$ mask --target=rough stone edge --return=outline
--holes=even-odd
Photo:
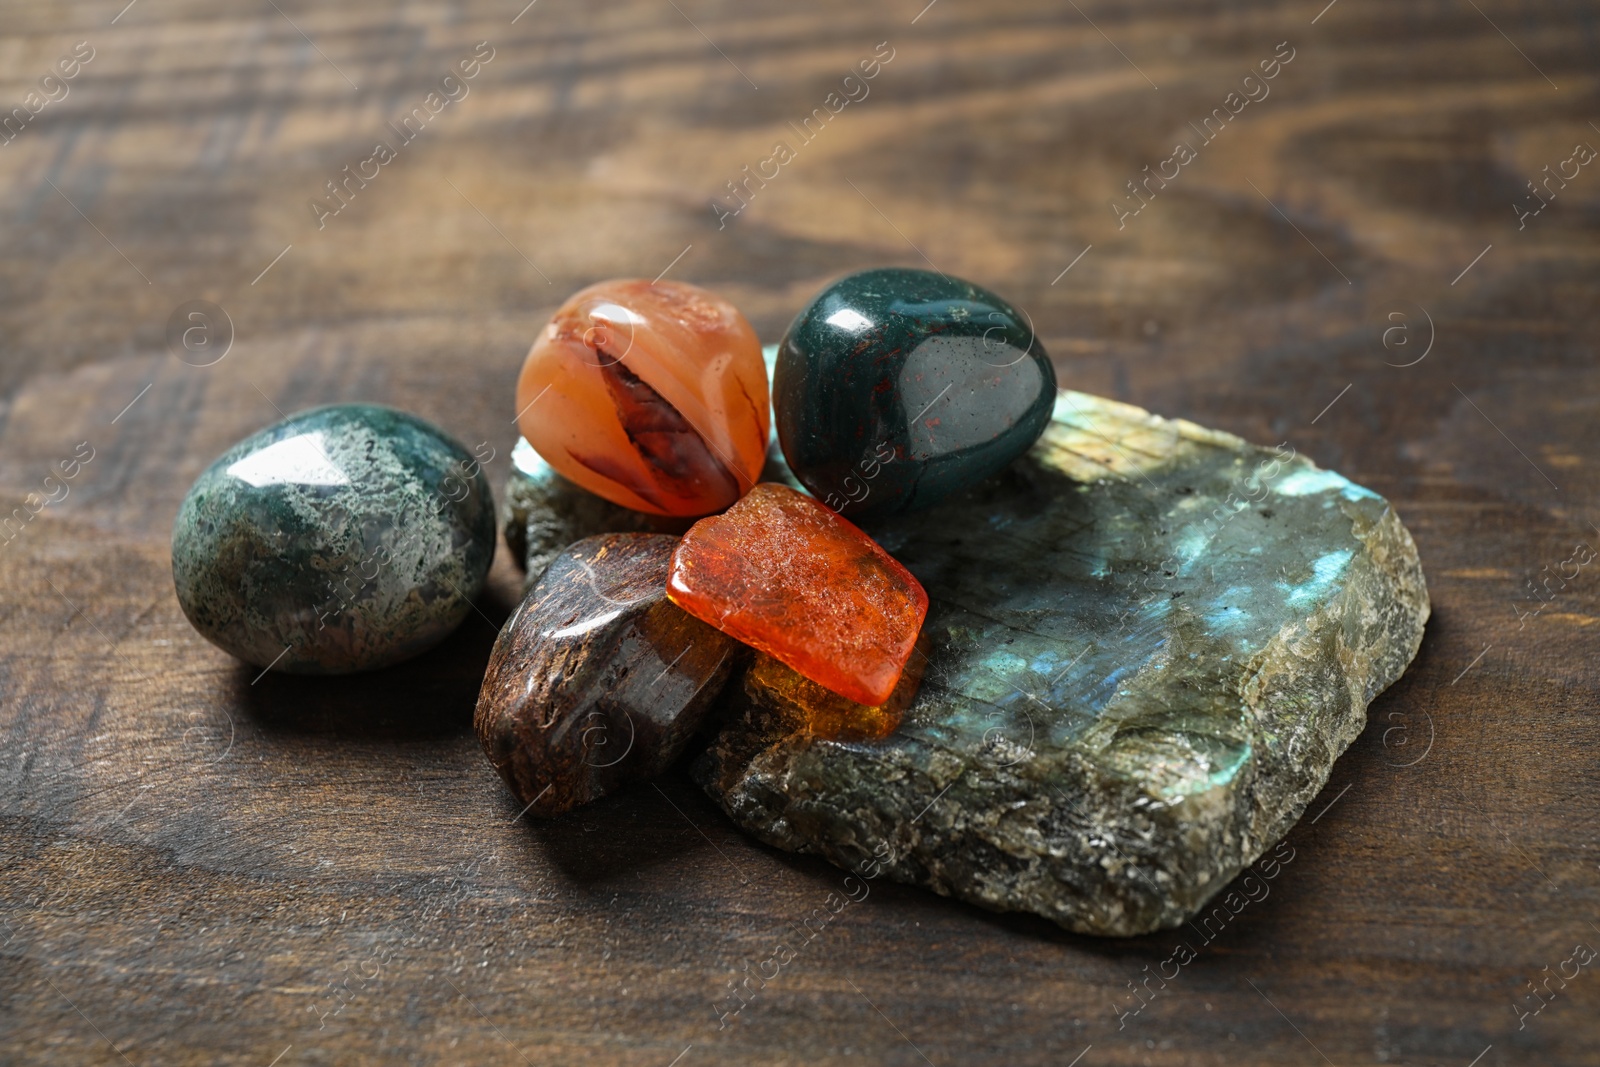
[[[1104,878],[1058,908],[1047,905],[1058,893],[1019,905],[1019,878],[1004,889],[961,891],[945,875],[939,854],[972,843],[972,822],[951,822],[946,833],[926,835],[903,821],[911,812],[870,829],[868,842],[848,835],[807,837],[791,820],[834,822],[791,786],[814,749],[814,738],[791,735],[757,747],[744,760],[719,758],[714,745],[696,765],[696,774],[712,798],[746,831],[777,848],[818,854],[851,871],[872,864],[877,873],[996,911],[1034,911],[1078,933],[1129,937],[1181,925],[1198,914],[1219,891],[1289,831],[1325,784],[1335,761],[1364,729],[1369,702],[1400,676],[1418,651],[1430,608],[1415,542],[1385,499],[1376,522],[1343,503],[1340,508],[1369,552],[1335,599],[1300,625],[1280,633],[1253,659],[1238,692],[1260,725],[1251,742],[1259,754],[1246,777],[1162,808],[1132,784],[1114,791],[1080,789],[1082,799],[1065,819],[1055,804],[1033,805],[1033,830],[1051,821],[1078,827],[1074,841],[1037,834],[1041,847],[1030,866],[1031,881],[1054,877],[1056,871],[1103,872]],[[1307,646],[1335,639],[1344,665],[1344,701],[1327,702],[1312,715],[1310,741],[1298,734],[1285,746],[1270,745],[1274,725],[1288,725],[1300,717],[1291,700],[1311,687]],[[1150,428],[1166,427],[1195,444],[1265,451],[1241,438],[1180,419],[1167,420],[1131,406],[1076,393],[1102,413]],[[925,777],[918,798],[957,793],[970,760],[933,749],[948,767],[924,769],[875,761],[877,772]],[[986,794],[981,812],[1011,814],[1038,795],[1019,774]],[[1143,809],[1145,833],[1113,840],[1103,853],[1090,844],[1107,820],[1095,819],[1094,810],[1116,809],[1122,823]],[[1257,800],[1269,776],[1296,777],[1285,800],[1270,813]],[[1176,871],[1153,865],[1158,835],[1185,843]],[[1323,755],[1311,764],[1295,755],[1297,744],[1318,744]],[[1347,622],[1371,636],[1353,648],[1344,640]],[[1084,766],[1081,785],[1116,780]],[[1174,899],[1172,891],[1185,885],[1198,891],[1186,899]],[[1003,843],[979,830],[978,842],[998,849]],[[1393,606],[1384,618],[1369,618],[1380,602]],[[1219,818],[1198,809],[1220,806],[1233,810]],[[746,737],[759,737],[762,725],[746,721]],[[1362,678],[1351,677],[1350,668],[1363,660],[1367,667]],[[1219,849],[1233,854],[1228,863],[1216,863]],[[1068,419],[1059,419],[1073,432],[1085,431]],[[838,806],[849,805],[848,795],[835,795]]]

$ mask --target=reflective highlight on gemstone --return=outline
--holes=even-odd
[[[805,677],[860,705],[882,705],[892,696],[920,632],[929,600],[917,580],[865,533],[810,497],[776,483],[761,483],[724,514],[701,520],[690,529],[674,553],[667,596],[689,613],[786,664]]]
[[[851,519],[870,520],[931,505],[990,476],[1028,450],[1050,419],[1056,384],[1053,367],[1024,316],[995,294],[970,283],[928,271],[881,268],[850,275],[828,286],[797,316],[780,345],[773,382],[778,437],[790,469],[817,498]]]
[[[612,280],[588,287],[571,297],[557,312],[527,356],[517,387],[518,424],[525,438],[556,471],[586,489],[621,506],[658,515],[700,516],[725,508],[759,479],[770,429],[767,380],[759,342],[747,321],[730,303],[697,286],[668,281]]]

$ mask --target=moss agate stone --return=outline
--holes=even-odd
[[[1401,674],[1418,649],[1430,604],[1413,540],[1385,499],[1302,457],[1086,394],[1062,392],[1041,440],[1005,471],[927,511],[885,519],[865,527],[921,581],[932,601],[923,632],[930,648],[921,687],[894,730],[882,738],[826,736],[804,726],[812,714],[769,686],[743,686],[744,701],[694,767],[696,777],[736,823],[765,842],[996,909],[1033,912],[1081,933],[1126,936],[1180,925],[1290,829],[1326,782],[1334,761],[1363,729],[1368,703]]]
[[[247,663],[294,673],[344,673],[383,667],[413,656],[440,642],[466,617],[482,588],[495,548],[495,513],[489,485],[473,455],[435,426],[415,416],[375,404],[342,404],[301,412],[234,445],[202,473],[181,503],[173,532],[172,561],[177,597],[190,622],[210,641]]]
[[[850,519],[860,521],[926,507],[987,478],[1028,450],[1049,421],[1056,384],[1052,364],[1024,316],[1000,297],[971,283],[934,272],[893,268],[854,273],[828,286],[795,318],[778,349],[773,387],[777,434],[790,469],[814,496]]]

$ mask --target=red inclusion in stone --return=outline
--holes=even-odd
[[[888,701],[914,648],[928,608],[928,597],[916,578],[861,530],[812,498],[776,483],[761,483],[723,514],[702,519],[689,530],[674,552],[668,582],[667,597],[695,617],[787,664],[800,674],[857,703],[872,706]]]

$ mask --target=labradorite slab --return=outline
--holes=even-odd
[[[344,673],[381,667],[409,658],[438,643],[464,619],[483,586],[496,543],[492,494],[475,456],[435,426],[408,413],[377,405],[343,404],[304,411],[237,443],[201,474],[181,504],[173,532],[172,561],[178,600],[199,633],[246,663],[297,673]]]
[[[924,635],[931,649],[921,689],[894,732],[879,741],[831,740],[795,727],[796,715],[754,700],[735,709],[694,769],[705,788],[740,826],[766,842],[996,909],[1035,912],[1083,934],[1132,935],[1181,924],[1288,830],[1327,781],[1333,762],[1362,730],[1369,702],[1401,674],[1418,649],[1430,605],[1414,542],[1385,499],[1302,457],[1085,394],[1062,392],[1040,442],[1004,472],[932,509],[864,526],[922,582],[932,600]]]
[[[1053,366],[1024,315],[998,296],[971,283],[930,271],[891,268],[858,272],[832,283],[798,314],[779,346],[773,383],[777,435],[790,468],[812,494],[855,522],[927,507],[994,474],[1028,449],[1049,421],[1056,386]]]

